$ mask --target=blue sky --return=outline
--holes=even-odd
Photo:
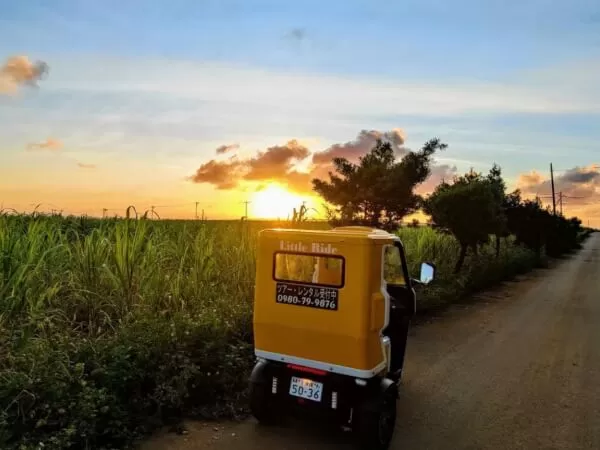
[[[239,142],[242,156],[295,138],[306,141],[312,151],[321,151],[334,143],[351,141],[361,129],[389,130],[398,127],[406,131],[406,146],[414,148],[436,135],[450,146],[439,158],[439,163],[486,170],[496,161],[515,185],[521,173],[537,170],[545,173],[551,160],[561,170],[598,163],[600,146],[600,3],[592,1],[363,1],[153,1],[0,1],[0,60],[19,54],[48,62],[50,75],[39,83],[39,89],[22,89],[17,96],[0,96],[0,202],[21,207],[39,201],[62,205],[66,209],[96,213],[100,204],[118,208],[132,202],[172,204],[208,198],[236,205],[242,193],[216,191],[209,185],[196,185],[183,179],[214,156],[215,147]],[[45,141],[51,137],[64,143],[59,152],[23,152],[28,143]],[[96,170],[80,170],[73,161],[96,165]],[[586,205],[585,214],[594,217],[600,212]],[[185,213],[173,208],[173,215]]]

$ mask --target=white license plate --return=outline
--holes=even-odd
[[[291,380],[289,395],[298,397],[318,402],[320,402],[322,397],[323,388],[323,384],[321,383],[306,379],[296,377],[292,377]]]

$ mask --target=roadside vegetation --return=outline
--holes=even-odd
[[[471,172],[437,188],[426,200],[414,194],[414,189],[428,177],[433,154],[446,146],[434,139],[397,162],[389,146],[381,142],[357,165],[334,159],[337,175],[328,181],[315,181],[315,190],[330,203],[329,223],[307,221],[303,207],[295,210],[292,220],[284,223],[252,222],[161,221],[142,219],[97,219],[39,215],[0,214],[0,449],[123,448],[158,427],[184,416],[209,417],[244,414],[248,372],[252,365],[252,307],[257,231],[268,226],[320,227],[342,224],[366,224],[396,231],[404,242],[412,276],[418,277],[418,265],[427,260],[437,265],[437,282],[419,292],[418,313],[426,315],[479,290],[526,272],[551,257],[558,257],[575,249],[587,233],[578,220],[552,215],[534,201],[523,200],[518,192],[506,193],[498,166],[486,175]],[[422,207],[433,217],[430,226],[399,226],[402,218]]]

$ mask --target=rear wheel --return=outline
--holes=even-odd
[[[258,420],[260,424],[267,425],[275,424],[277,416],[274,406],[273,400],[270,394],[269,386],[265,383],[252,383],[250,389],[250,409],[253,416]]]
[[[361,450],[387,450],[393,437],[396,420],[397,409],[397,389],[396,385],[392,385],[374,399],[368,401],[359,409],[355,431],[357,435],[357,441],[358,445]]]

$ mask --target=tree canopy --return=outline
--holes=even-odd
[[[447,145],[436,138],[430,140],[418,151],[409,151],[400,161],[396,161],[396,156],[390,143],[378,140],[374,148],[367,154],[359,159],[358,165],[343,158],[333,158],[334,172],[329,172],[329,181],[317,179],[312,180],[314,191],[323,197],[325,201],[334,206],[328,210],[329,220],[336,225],[365,225],[387,229],[397,229],[403,217],[416,211],[420,206],[422,198],[414,192],[415,188],[427,179],[430,174],[433,157],[436,151],[445,149]]]
[[[582,222],[578,219],[567,219],[560,215],[553,214],[536,200],[523,200],[518,190],[507,195],[501,168],[495,164],[486,176],[472,170],[461,176],[454,178],[451,183],[443,181],[428,198],[424,199],[415,193],[415,188],[430,176],[434,153],[448,147],[438,139],[430,139],[419,151],[409,151],[398,161],[391,143],[378,140],[371,151],[354,163],[344,158],[333,158],[333,171],[329,172],[329,180],[312,179],[313,188],[331,207],[327,210],[330,223],[335,226],[344,225],[363,225],[396,231],[404,217],[421,209],[429,216],[431,225],[454,236],[461,246],[454,272],[459,272],[470,248],[476,255],[480,245],[488,242],[491,236],[496,236],[496,256],[500,256],[500,243],[502,238],[515,237],[514,242],[531,250],[541,257],[543,249],[550,256],[558,256],[577,246]]]
[[[568,219],[561,215],[554,215],[548,208],[544,209],[538,200],[522,200],[520,191],[517,190],[505,197],[505,207],[507,219],[507,227],[510,233],[516,237],[516,242],[532,250],[540,256],[543,249],[550,256],[559,256],[578,246],[578,235],[582,231],[581,220],[577,218]]]
[[[478,173],[471,171],[460,177],[455,177],[453,184],[442,182],[434,191],[424,203],[424,210],[432,219],[435,226],[455,236],[462,248],[455,269],[455,273],[460,270],[464,262],[468,247],[477,252],[477,246],[488,241],[490,235],[500,231],[504,225],[504,216],[502,208],[504,197],[503,184],[499,168],[495,165],[487,178]]]
[[[496,255],[499,256],[500,240],[514,234],[516,244],[524,246],[533,251],[540,257],[544,249],[549,256],[558,256],[578,246],[578,236],[581,230],[581,221],[575,218],[567,219],[560,215],[553,215],[549,210],[542,207],[538,200],[522,199],[519,190],[506,194],[506,186],[499,166],[494,165],[487,176],[471,171],[460,177],[455,177],[452,184],[444,182],[440,184],[424,203],[424,212],[430,215],[434,226],[455,236],[460,245],[461,250],[454,271],[459,272],[463,264],[469,247],[476,253],[479,245],[488,242],[490,236],[496,236]]]

